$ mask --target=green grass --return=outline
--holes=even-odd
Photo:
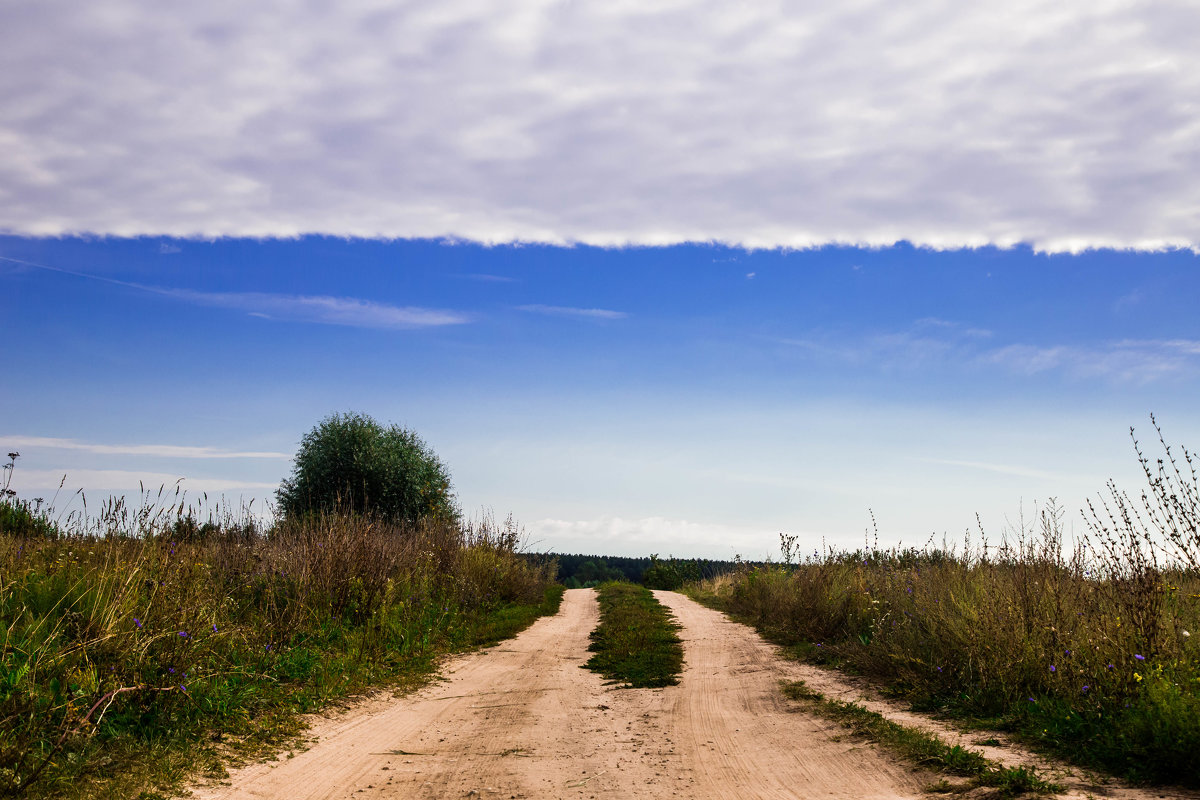
[[[610,681],[641,688],[676,685],[683,662],[683,648],[677,633],[679,626],[647,588],[623,582],[608,582],[597,587],[601,618],[599,624],[592,634],[590,650],[596,654],[587,662],[586,667],[601,674]]]
[[[239,759],[295,744],[302,727],[297,716],[375,687],[405,689],[431,677],[442,654],[497,642],[558,608],[563,589],[551,583],[554,565],[540,565],[514,552],[511,531],[487,524],[463,530],[451,524],[397,525],[360,517],[314,517],[261,531],[242,525],[196,525],[185,517],[151,513],[109,517],[50,538],[0,528],[0,770],[0,795],[46,798],[151,797],[172,792],[189,773],[219,774]]]
[[[876,743],[902,758],[927,769],[968,778],[970,787],[984,786],[996,789],[1004,798],[1028,793],[1049,794],[1063,791],[1062,787],[1039,778],[1033,767],[1007,767],[985,758],[980,752],[949,744],[934,734],[898,724],[857,704],[829,699],[807,687],[803,681],[782,682],[783,693],[806,709],[839,723]],[[943,784],[944,789],[953,788]]]

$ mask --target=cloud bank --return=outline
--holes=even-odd
[[[334,4],[210,2],[154,10],[129,0],[82,4],[40,3],[8,7],[0,42],[0,230],[25,235],[294,236],[302,233],[616,245],[712,241],[755,247],[804,247],[829,243],[884,245],[903,239],[929,247],[1030,244],[1051,251],[1104,247],[1200,246],[1200,50],[1200,7],[1182,0],[1147,3],[1017,0],[1001,5],[931,1],[729,5],[708,0],[659,3],[447,0],[438,3],[392,4],[355,0]]]

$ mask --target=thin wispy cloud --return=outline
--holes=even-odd
[[[575,317],[596,319],[611,320],[623,319],[629,316],[627,312],[606,309],[569,307],[538,304],[530,304],[516,307],[521,311],[543,315]]]
[[[1062,481],[1062,476],[1048,471],[1015,465],[967,460],[952,459],[922,458],[921,462],[979,470],[998,474],[1049,481]]]
[[[147,285],[9,257],[0,256],[0,261],[120,286],[194,304],[241,311],[253,316],[280,321],[313,323],[375,329],[407,329],[462,324],[470,321],[469,315],[455,311],[407,306],[398,306],[357,298],[282,294],[258,292],[206,292],[189,289]]]
[[[891,370],[905,370],[945,367],[961,369],[998,368],[1010,373],[1026,376],[1057,375],[1074,379],[1098,379],[1122,383],[1143,384],[1169,378],[1200,374],[1200,341],[1187,339],[1101,341],[1087,344],[1038,343],[1019,342],[997,343],[995,332],[948,321],[925,319],[916,322],[907,330],[852,336],[821,333],[800,337],[783,337],[775,339],[777,343],[808,357]]]
[[[255,292],[205,292],[183,289],[168,289],[153,287],[139,287],[146,290],[192,303],[229,309],[272,320],[314,323],[376,329],[407,329],[462,324],[470,321],[468,316],[459,312],[413,307],[401,307],[356,298],[275,294]]]
[[[140,486],[145,490],[154,491],[162,487],[173,488],[177,483],[183,490],[194,493],[209,493],[238,490],[253,491],[278,489],[278,483],[258,482],[207,476],[191,477],[177,473],[106,469],[29,469],[20,473],[22,494],[62,489],[73,491],[78,487],[86,487],[86,491],[116,491],[127,492]]]
[[[1161,379],[1200,373],[1200,342],[1187,340],[1124,340],[1110,343],[1087,346],[1059,345],[1040,346],[1025,344],[1015,344],[980,353],[978,357],[980,362],[999,365],[1018,373],[1029,375],[1056,372],[1079,378],[1100,378],[1130,383],[1145,384]]]
[[[88,4],[30,3],[7,9],[0,35],[0,230],[43,237],[65,234],[286,237],[307,233],[383,238],[446,237],[470,241],[661,245],[684,241],[799,248],[831,243],[879,246],[903,239],[934,248],[1031,243],[1039,249],[1196,247],[1200,242],[1200,142],[1193,110],[1200,99],[1200,8],[1194,3],[1009,2],[999,14],[993,5],[930,1],[729,5],[705,0],[660,4],[453,0],[430,4],[339,3],[335,8],[270,0],[241,7],[201,2],[150,15],[134,0]]]
[[[105,455],[129,455],[192,459],[291,459],[291,454],[267,451],[239,451],[208,447],[155,444],[109,444],[86,442],[64,438],[32,436],[0,436],[0,447],[19,450],[37,450],[44,449],[77,451]]]
[[[468,273],[455,276],[463,279],[481,282],[496,283],[509,283],[516,282],[515,278],[509,276],[481,273]]]

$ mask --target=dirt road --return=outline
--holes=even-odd
[[[675,593],[657,593],[683,626],[686,663],[680,686],[661,689],[618,689],[603,685],[600,677],[580,667],[587,659],[588,636],[599,618],[592,590],[568,591],[559,615],[541,620],[517,637],[492,649],[457,658],[443,671],[447,679],[408,697],[372,699],[339,719],[319,721],[312,731],[320,740],[304,753],[235,771],[228,785],[196,790],[202,800],[313,800],[391,798],[904,798],[924,796],[931,776],[915,772],[849,736],[836,725],[792,709],[779,690],[779,678],[796,677],[795,664],[784,662],[750,630]]]

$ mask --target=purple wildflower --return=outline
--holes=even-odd
[[[212,626],[213,633],[218,631],[218,628],[216,624],[214,623]]]
[[[1056,666],[1052,664],[1049,669],[1051,673],[1056,673]]]
[[[189,637],[186,631],[179,631],[178,634],[179,637],[185,638]]]
[[[1143,655],[1139,654],[1134,655],[1135,659],[1136,659],[1140,661],[1144,661],[1145,659]]]
[[[133,621],[138,629],[141,629],[143,626],[141,621],[137,618],[133,618]]]

